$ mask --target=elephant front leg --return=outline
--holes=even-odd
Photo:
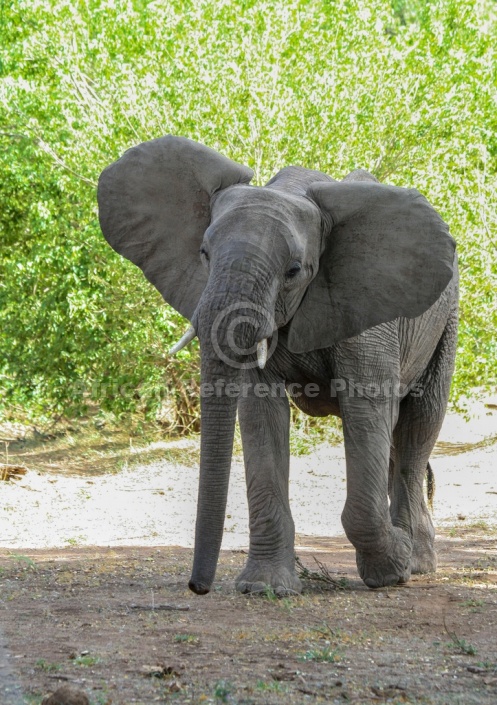
[[[359,574],[368,587],[375,588],[406,582],[410,576],[410,564],[413,545],[410,534],[399,527],[393,525],[390,516],[388,500],[388,476],[392,430],[396,420],[397,406],[395,399],[373,399],[348,397],[341,400],[347,468],[347,499],[342,515],[342,522],[347,536],[356,549],[356,557]]]
[[[237,590],[243,593],[262,592],[270,586],[278,595],[301,593],[301,583],[295,572],[294,541],[294,525],[290,510],[288,489],[289,477],[289,430],[290,416],[289,405],[282,381],[266,383],[258,372],[254,372],[239,402],[238,409],[245,464],[250,528],[250,544],[248,560],[244,569],[235,582]]]

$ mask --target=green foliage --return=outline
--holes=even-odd
[[[83,414],[89,403],[121,415],[135,410],[151,418],[161,412],[185,429],[195,421],[198,374],[197,346],[170,361],[165,351],[184,329],[185,322],[165,304],[136,268],[112,253],[99,232],[94,188],[100,171],[132,144],[170,132],[198,140],[255,169],[255,183],[262,184],[284,164],[298,164],[323,170],[339,178],[355,167],[364,167],[386,182],[419,188],[443,214],[459,244],[461,272],[461,318],[459,354],[454,387],[455,399],[473,387],[497,383],[496,214],[497,210],[496,7],[490,0],[392,0],[290,0],[284,3],[265,0],[117,0],[111,3],[104,0],[18,0],[0,5],[0,406],[10,410],[21,407],[38,416]]]

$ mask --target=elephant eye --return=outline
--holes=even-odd
[[[201,256],[205,258],[206,261],[209,261],[209,255],[205,247],[203,246],[202,245],[199,251]]]
[[[301,271],[302,267],[302,265],[298,262],[294,262],[290,268],[287,271],[285,275],[287,279],[289,279],[293,278]]]

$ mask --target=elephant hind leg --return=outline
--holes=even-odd
[[[391,497],[390,512],[393,525],[401,528],[411,536],[413,544],[411,563],[411,573],[434,572],[437,562],[434,546],[434,527],[424,494],[425,476],[427,481],[428,506],[434,489],[433,474],[429,460],[444,418],[449,395],[456,341],[455,331],[456,317],[449,322],[440,340],[430,363],[416,387],[418,391],[405,397],[400,404],[399,417],[394,431],[389,486]]]
[[[390,512],[393,525],[402,529],[411,537],[413,548],[411,559],[411,573],[430,572],[436,570],[436,555],[434,549],[434,529],[430,514],[424,498],[424,481],[429,455],[437,437],[439,428],[435,418],[423,417],[417,414],[410,399],[402,401],[397,427],[394,432],[394,451],[393,470],[391,475]]]
[[[425,493],[422,497],[420,511],[415,531],[403,526],[412,538],[413,550],[410,565],[411,574],[434,572],[438,563],[434,549],[434,529],[431,517],[435,487],[435,478],[430,462],[427,462],[425,472]],[[389,481],[388,492],[390,499],[390,508],[393,525],[400,525],[396,515],[395,501],[398,500],[399,492],[393,498],[393,489],[395,473],[394,449],[392,445],[389,469]],[[399,484],[399,478],[396,483]]]
[[[418,519],[417,527],[413,537],[413,552],[411,560],[411,572],[414,574],[434,572],[437,566],[437,557],[434,548],[434,544],[435,532],[431,516],[433,509],[433,500],[435,484],[434,475],[430,462],[428,462],[425,469],[426,498],[423,493],[420,515]]]

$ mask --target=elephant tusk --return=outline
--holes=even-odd
[[[191,325],[186,332],[182,337],[168,352],[169,355],[174,355],[182,349],[196,337],[196,330]]]
[[[257,357],[258,365],[260,369],[264,369],[267,361],[268,346],[267,342],[267,338],[257,343]]]

